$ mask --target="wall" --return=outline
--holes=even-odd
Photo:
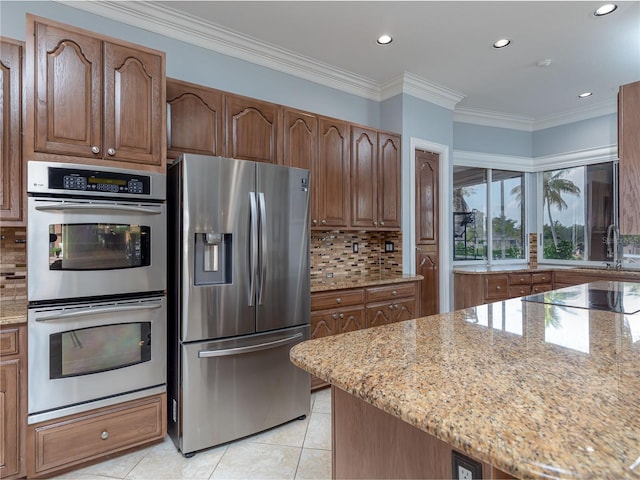
[[[533,143],[532,157],[536,157],[583,150],[606,146],[617,145],[617,113],[611,114],[536,131],[532,133]]]
[[[331,231],[322,232],[311,231],[311,278],[326,278],[328,274],[336,277],[350,275],[373,275],[395,273],[402,273],[402,234],[393,232],[353,232]],[[385,241],[393,242],[395,251],[391,253],[384,252]],[[358,245],[358,253],[353,253],[353,245],[356,241]]]
[[[27,300],[27,282],[26,277],[27,273],[26,262],[26,228],[1,227],[0,230],[0,309],[2,301]]]
[[[527,157],[532,157],[532,136],[530,132],[512,129],[486,126],[458,122],[454,122],[453,129],[454,149],[473,152],[478,152]]]

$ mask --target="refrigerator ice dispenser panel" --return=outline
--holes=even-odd
[[[232,234],[220,233],[195,233],[195,254],[194,283],[196,286],[203,285],[227,284],[232,283],[232,270],[231,266],[232,250]]]

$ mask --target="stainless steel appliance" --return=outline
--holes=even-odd
[[[166,180],[164,175],[124,169],[29,161],[27,173],[29,215],[27,236],[28,290],[28,338],[29,350],[28,373],[28,420],[30,424],[166,391],[166,208],[164,204]]]
[[[170,168],[168,173],[169,259],[169,314],[168,395],[170,403],[168,432],[181,452],[187,456],[196,451],[252,434],[307,414],[310,406],[310,375],[290,363],[289,351],[292,346],[309,337],[310,298],[309,269],[309,173],[305,170],[239,160],[183,154]]]

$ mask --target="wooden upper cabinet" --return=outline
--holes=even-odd
[[[0,118],[0,221],[3,226],[25,226],[26,220],[23,211],[25,203],[25,173],[23,168],[22,155],[22,59],[23,48],[22,42],[0,37],[0,88],[2,96]]]
[[[104,148],[109,159],[127,162],[134,162],[160,166],[161,160],[164,129],[160,128],[165,107],[164,94],[164,69],[163,58],[159,55],[134,49],[127,46],[105,42],[104,47],[105,80],[104,101]]]
[[[84,157],[86,163],[101,164],[164,171],[165,162],[165,53],[98,35],[91,32],[27,14],[27,61],[35,67],[32,73],[27,68],[27,153],[30,159],[82,162],[78,157]]]
[[[619,167],[619,196],[620,206],[619,211],[620,233],[627,235],[640,235],[640,213],[637,206],[640,202],[640,80],[620,87],[618,98],[618,155],[620,160]]]
[[[349,124],[344,122],[329,118],[321,117],[319,121],[319,145],[318,164],[314,171],[316,179],[311,182],[316,185],[317,205],[317,217],[312,215],[312,227],[324,228],[329,227],[350,227],[350,171]]]
[[[401,140],[399,135],[378,132],[378,193],[377,197],[378,201],[378,223],[379,227],[400,229],[401,223]]]
[[[360,127],[351,126],[351,178],[352,200],[352,226],[370,229],[378,226],[377,197],[378,182],[377,173],[377,131]]]
[[[35,67],[36,71],[35,86],[35,148],[37,152],[100,158],[102,151],[102,110],[103,76],[102,41],[92,36],[42,23],[35,22]]]
[[[226,94],[226,103],[227,157],[276,164],[280,163],[280,149],[278,145],[280,108],[278,105],[249,98],[228,94]]]
[[[224,125],[223,116],[223,95],[220,91],[173,79],[167,79],[166,85],[167,107],[167,157],[174,160],[182,153],[193,153],[205,155],[221,156],[225,154],[223,129]]]

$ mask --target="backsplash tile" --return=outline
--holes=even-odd
[[[0,302],[6,301],[27,300],[26,228],[22,227],[2,227],[0,230]]]
[[[329,231],[323,232],[311,231],[311,278],[332,276],[363,275],[385,273],[402,273],[402,234],[398,232],[355,232]],[[393,242],[394,252],[385,252],[385,242]],[[358,242],[358,253],[353,253],[353,245]]]

